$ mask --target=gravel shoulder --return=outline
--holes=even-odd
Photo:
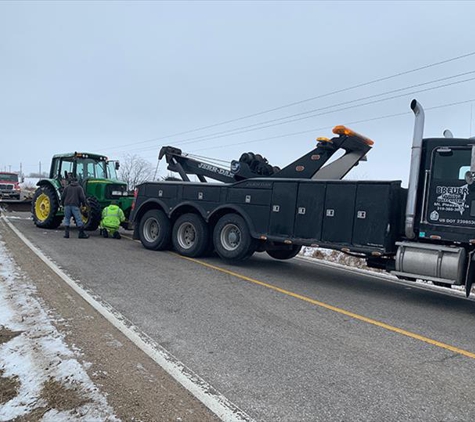
[[[29,249],[4,222],[0,220],[0,231],[4,242],[19,271],[33,282],[36,288],[35,294],[49,314],[53,315],[54,325],[62,333],[69,348],[80,352],[79,360],[93,382],[106,397],[109,404],[118,418],[125,421],[215,421],[220,420],[119,331],[114,327],[73,290]]]

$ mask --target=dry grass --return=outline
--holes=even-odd
[[[15,332],[7,329],[2,326],[0,326],[0,344],[6,343],[15,337],[21,334],[21,332]]]
[[[6,403],[12,399],[17,396],[20,384],[18,377],[3,377],[4,371],[0,369],[0,406]]]
[[[54,409],[59,412],[64,411],[72,411],[92,401],[85,397],[79,386],[74,384],[67,387],[57,380],[51,378],[44,382],[38,401],[46,404],[42,406],[34,409],[26,415],[14,419],[14,422],[33,422],[40,421],[47,412]],[[21,384],[18,376],[10,377],[4,377],[4,371],[0,369],[0,405],[3,405],[17,396]],[[22,333],[20,332],[15,332],[0,326],[0,344],[6,343]]]
[[[57,410],[58,412],[67,411],[72,411],[90,402],[91,400],[82,396],[82,392],[77,388],[66,388],[63,384],[51,378],[44,383],[39,399],[39,401],[47,403],[44,406],[36,408],[27,414],[16,418],[11,422],[37,422],[41,421],[44,415],[51,410]]]

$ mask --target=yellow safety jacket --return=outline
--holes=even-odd
[[[123,212],[119,206],[112,204],[102,210],[102,217],[101,226],[113,229],[118,229],[121,222],[125,221],[125,216]]]

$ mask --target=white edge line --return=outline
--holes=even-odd
[[[125,319],[117,310],[108,309],[92,297],[72,279],[68,276],[22,234],[5,216],[1,216],[2,219],[19,238],[49,267],[67,284],[78,294],[131,341],[165,370],[171,376],[203,404],[223,421],[228,422],[253,422],[252,418],[230,401],[213,387],[187,367],[157,343],[145,334],[132,327],[127,326],[118,318]]]

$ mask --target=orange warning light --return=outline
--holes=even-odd
[[[365,143],[370,146],[374,144],[374,141],[342,125],[338,125],[333,128],[333,132],[334,134],[351,136],[355,136],[359,138]]]

